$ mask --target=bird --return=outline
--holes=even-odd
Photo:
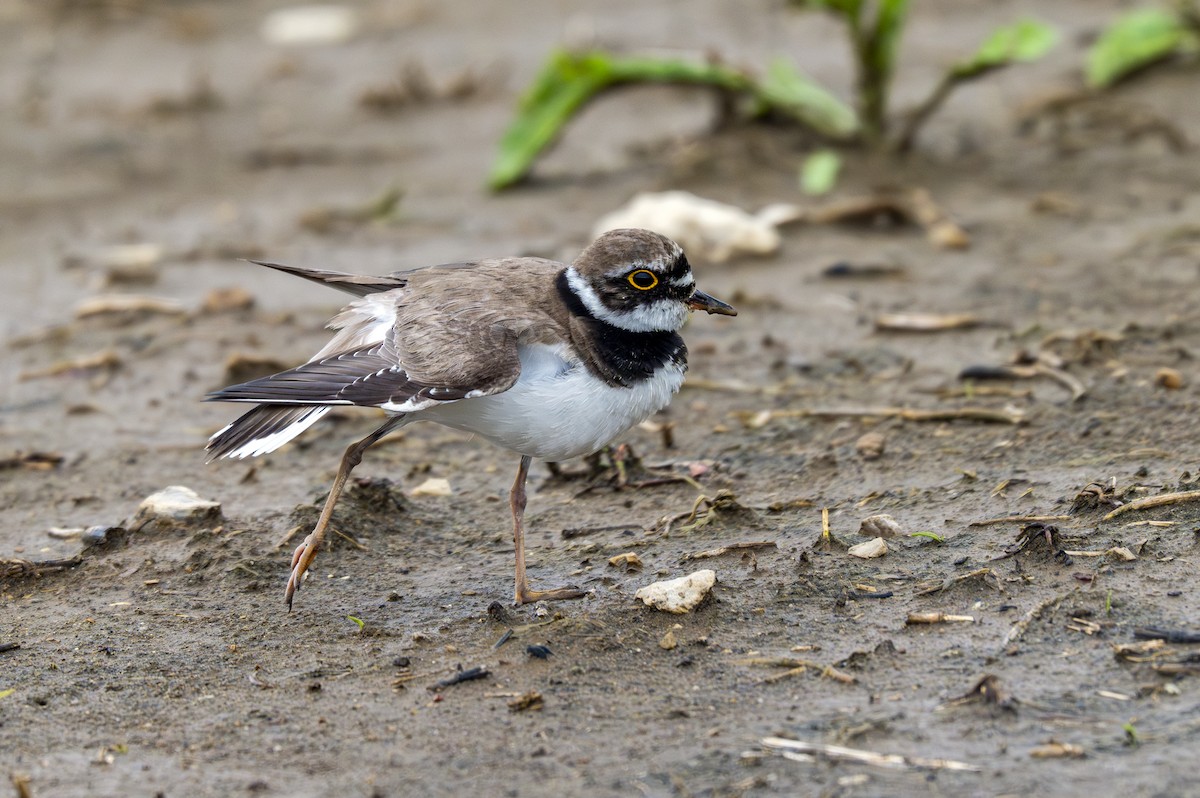
[[[645,229],[618,229],[601,234],[569,264],[533,257],[504,257],[423,267],[374,277],[256,261],[250,262],[335,288],[356,297],[327,324],[335,335],[311,360],[287,371],[213,391],[204,400],[255,404],[253,408],[211,436],[207,444],[208,461],[264,456],[301,434],[337,406],[382,408],[387,417],[378,428],[346,448],[316,526],[293,553],[285,594],[288,610],[325,536],[344,484],[369,447],[397,428],[422,420],[473,433],[521,457],[509,496],[515,551],[515,604],[578,598],[585,593],[575,586],[543,590],[531,589],[526,574],[524,538],[527,476],[533,458],[554,462],[594,453],[665,406],[683,384],[688,352],[680,331],[693,310],[734,317],[735,308],[699,290],[683,249],[669,238]]]

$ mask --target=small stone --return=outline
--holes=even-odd
[[[256,301],[253,295],[243,288],[239,287],[215,288],[205,296],[201,306],[201,313],[208,315],[220,314],[230,312],[251,310],[255,305]]]
[[[311,4],[278,9],[268,14],[261,25],[260,34],[267,44],[293,46],[324,45],[344,42],[352,39],[359,27],[358,11],[353,7],[328,4]]]
[[[138,509],[138,516],[179,521],[193,521],[220,515],[220,503],[202,498],[192,489],[182,486],[170,486],[155,493],[143,500]]]
[[[677,614],[687,613],[698,606],[708,595],[716,582],[716,573],[710,569],[704,569],[680,578],[656,582],[639,589],[635,594],[635,599],[641,599],[645,604],[661,611]]]
[[[443,478],[430,478],[410,491],[410,496],[415,497],[441,497],[450,496],[452,492],[449,481]]]
[[[878,459],[883,455],[885,448],[885,438],[883,434],[877,431],[872,431],[864,434],[856,441],[855,448],[859,455],[865,460],[874,460]]]
[[[1176,369],[1164,367],[1157,370],[1154,379],[1155,384],[1169,390],[1177,390],[1183,387],[1184,381],[1182,374]]]
[[[892,516],[885,514],[877,514],[864,519],[861,523],[858,534],[864,537],[889,539],[903,534],[903,530]]]
[[[888,547],[886,542],[881,536],[874,539],[860,543],[850,547],[847,551],[848,555],[864,559],[868,559],[880,557],[884,555],[888,552]]]
[[[619,568],[627,572],[639,571],[643,569],[643,563],[638,555],[633,552],[628,552],[611,557],[608,562],[609,567]]]
[[[661,638],[658,644],[661,649],[666,650],[672,650],[676,648],[678,643],[672,630],[668,630]]]

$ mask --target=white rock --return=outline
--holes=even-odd
[[[690,611],[700,604],[712,589],[716,581],[716,575],[713,570],[704,569],[677,579],[656,582],[639,589],[635,595],[635,599],[641,599],[646,605],[665,612],[682,614]]]
[[[267,43],[282,45],[312,45],[344,42],[353,37],[359,26],[359,18],[355,9],[347,6],[318,4],[297,6],[279,9],[268,14],[262,23],[260,34]]]
[[[660,233],[678,242],[687,252],[698,260],[722,263],[739,254],[767,255],[776,252],[782,243],[776,225],[791,218],[776,206],[770,206],[760,215],[751,214],[737,207],[700,197],[684,191],[667,192],[638,194],[624,207],[605,216],[595,225],[594,236],[618,228],[646,228]]]
[[[449,481],[443,478],[430,478],[410,491],[410,496],[417,497],[443,497],[452,495],[452,490]]]
[[[849,547],[847,553],[852,556],[864,559],[868,559],[880,557],[888,553],[888,547],[886,541],[881,537],[875,538]]]
[[[877,514],[864,519],[861,523],[858,534],[865,537],[891,538],[903,534],[902,528],[891,515],[883,514]]]
[[[182,521],[199,519],[220,513],[220,502],[203,499],[192,489],[182,486],[170,486],[147,497],[139,506],[138,515],[142,517],[158,518]]]

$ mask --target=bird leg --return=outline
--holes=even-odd
[[[286,586],[285,597],[290,612],[294,595],[299,588],[302,578],[314,560],[330,523],[333,510],[351,472],[361,461],[365,451],[402,421],[402,417],[391,418],[382,426],[366,437],[352,444],[346,449],[341,461],[333,484],[320,516],[313,530],[294,551],[291,564],[292,570]]]
[[[510,493],[510,505],[513,517],[513,531],[516,561],[515,572],[515,604],[519,605],[544,600],[558,600],[582,598],[585,594],[582,590],[573,586],[543,591],[531,590],[526,575],[524,536],[525,531],[524,514],[526,503],[526,482],[532,457],[522,456],[517,475]]]

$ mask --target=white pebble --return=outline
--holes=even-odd
[[[881,536],[874,539],[860,543],[850,547],[847,553],[852,556],[864,559],[868,559],[880,557],[888,553],[888,547],[886,541]]]
[[[138,510],[138,516],[184,521],[220,514],[220,502],[203,499],[192,489],[182,486],[170,486],[151,495],[142,501]]]
[[[646,605],[662,611],[677,614],[687,613],[699,605],[709,593],[716,582],[716,573],[710,569],[704,569],[680,578],[652,583],[638,590],[634,597],[643,601]]]

